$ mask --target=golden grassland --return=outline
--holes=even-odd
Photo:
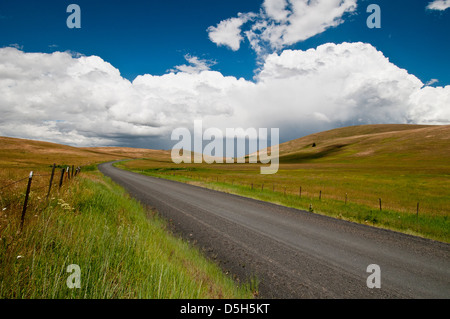
[[[147,210],[127,195],[123,190],[97,171],[96,165],[102,162],[122,160],[117,166],[144,174],[178,181],[258,199],[351,221],[395,230],[450,243],[450,126],[388,125],[368,125],[343,128],[315,134],[285,143],[280,145],[280,169],[276,175],[260,175],[260,164],[173,164],[169,151],[110,147],[92,148],[78,148],[46,142],[0,137],[0,298],[250,298],[257,294],[256,282],[237,284],[188,244],[170,235],[163,221],[153,212]],[[78,264],[90,274],[81,290],[67,290],[65,267],[70,263]],[[23,231],[20,231],[20,222],[29,172],[34,173]],[[70,180],[65,177],[63,187],[59,189],[59,178],[62,168],[83,166],[82,174]],[[58,165],[48,200],[49,179],[53,163]]]
[[[0,298],[23,298],[56,299],[75,298],[99,299],[110,298],[177,299],[252,298],[257,292],[256,282],[239,283],[222,273],[218,266],[204,257],[201,252],[188,243],[171,235],[164,221],[154,212],[143,207],[121,188],[99,173],[96,168],[96,163],[146,155],[154,156],[158,151],[109,148],[95,149],[83,149],[43,142],[0,137]],[[69,289],[65,283],[69,275],[65,270],[72,263],[81,267],[81,289]],[[82,173],[70,179],[65,175],[63,186],[59,188],[59,171],[71,165],[82,167]],[[34,172],[23,228],[20,224],[29,171]],[[57,163],[58,167],[48,199],[49,181],[53,163]]]
[[[175,179],[182,181],[304,209],[312,208],[315,212],[330,215],[335,217],[392,229],[445,241],[450,241],[450,163],[450,126],[396,125],[366,125],[338,129],[319,133],[285,143],[280,145],[280,169],[276,175],[261,175],[259,164],[173,164],[169,155],[124,162],[116,165],[121,167],[154,176]],[[380,212],[380,198],[382,207]]]

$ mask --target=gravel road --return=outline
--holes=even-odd
[[[277,205],[167,180],[154,178],[118,169],[108,163],[98,166],[101,172],[123,187],[134,197],[144,204],[155,208],[161,216],[170,221],[173,230],[184,238],[195,244],[220,265],[225,272],[229,272],[239,280],[244,281],[256,276],[259,281],[259,298],[291,299],[310,298],[318,299],[331,298],[431,298],[450,299],[450,245],[390,231],[344,221]],[[381,288],[368,288],[367,281],[372,274],[367,271],[368,265],[379,265]]]

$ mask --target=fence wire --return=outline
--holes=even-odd
[[[77,166],[77,170],[76,174],[70,170],[70,166],[64,168],[64,179],[58,178],[56,177],[59,175],[58,170],[53,169],[53,173],[33,173],[33,174],[18,180],[11,182],[4,186],[0,187],[0,214],[7,209],[17,203],[5,201],[4,194],[3,190],[10,188],[15,185],[20,183],[31,179],[32,182],[35,178],[39,181],[32,184],[33,186],[28,188],[25,194],[25,201],[23,205],[22,221],[21,222],[22,227],[27,206],[28,202],[28,195],[34,192],[39,192],[44,190],[48,190],[47,196],[43,197],[48,197],[52,188],[63,183],[71,180],[80,173],[81,167]],[[49,177],[51,176],[50,181],[46,181],[36,178]]]
[[[21,179],[11,183],[5,186],[1,187],[0,186],[0,191],[2,191],[4,189],[16,184],[25,180],[27,180],[30,178],[28,177]]]

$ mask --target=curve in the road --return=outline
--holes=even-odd
[[[260,280],[259,289],[260,297],[269,298],[450,298],[450,245],[399,233],[335,219],[303,211],[177,182],[154,178],[118,169],[107,163],[99,166],[100,171],[122,186],[133,196],[146,205],[153,207],[165,218],[172,221],[173,227],[187,239],[194,241],[211,257],[217,260],[223,269],[232,273],[243,281],[255,276]],[[372,274],[367,272],[367,267],[372,264],[379,265],[381,288],[368,288],[367,279]]]

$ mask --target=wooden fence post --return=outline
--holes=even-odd
[[[348,194],[346,192],[345,199],[345,205],[347,205]]]
[[[47,200],[49,197],[53,181],[55,171],[56,167],[56,164],[54,163],[52,168],[51,179],[50,177],[49,187],[47,195]]]
[[[74,175],[74,165],[72,165],[72,170],[71,175],[72,179]]]
[[[322,197],[322,192],[320,189],[319,198],[320,202]]]
[[[62,187],[64,175],[65,170],[64,167],[61,171],[61,175],[59,184],[59,188],[60,188]]]
[[[24,203],[21,219],[20,229],[22,232],[24,221],[25,215],[26,213],[29,196],[30,191],[31,189],[31,185],[33,173],[33,171],[31,171],[29,177],[26,193]]]
[[[300,185],[299,190],[299,196],[301,199],[302,195],[302,188]]]
[[[419,204],[420,204],[418,201],[417,206],[416,219],[417,225],[418,227],[418,224],[419,220],[418,222],[419,216]]]
[[[382,211],[382,201],[380,197],[379,199],[379,203],[380,211]]]

